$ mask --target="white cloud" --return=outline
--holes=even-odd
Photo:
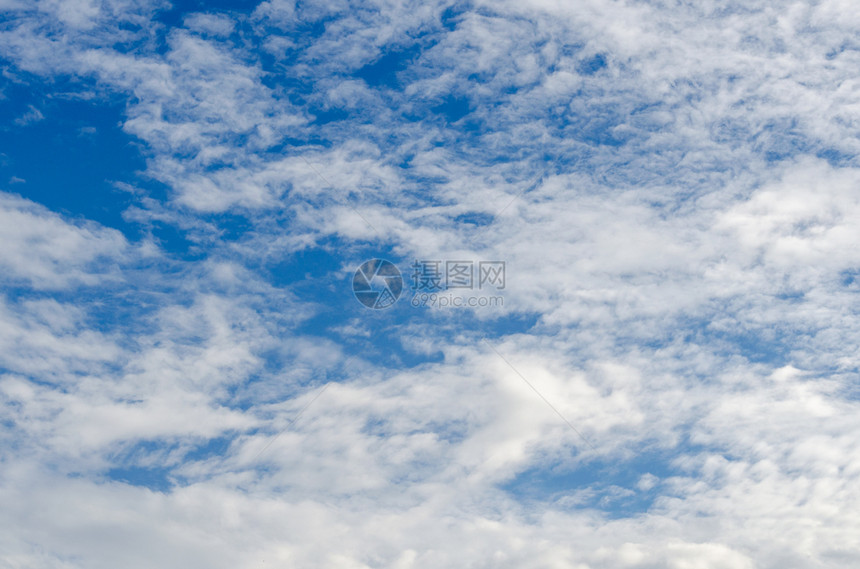
[[[8,284],[24,283],[35,289],[60,289],[81,284],[88,285],[107,283],[117,278],[116,265],[120,257],[127,252],[128,244],[119,232],[88,223],[71,224],[45,208],[23,198],[10,194],[1,194],[0,199],[0,237],[4,244],[0,257],[0,265],[3,269],[3,279]]]
[[[15,120],[14,123],[19,126],[26,126],[26,125],[38,122],[44,119],[44,116],[40,110],[29,104],[27,112],[26,112]]]
[[[769,4],[540,2],[483,4],[440,25],[445,5],[407,2],[263,3],[251,14],[191,14],[174,30],[127,32],[116,21],[143,21],[158,5],[46,3],[0,33],[0,45],[19,68],[32,73],[96,78],[99,89],[127,100],[125,130],[146,144],[147,176],[169,187],[166,201],[135,188],[127,222],[169,224],[188,235],[202,261],[173,260],[149,240],[135,246],[111,228],[66,219],[16,195],[0,198],[5,285],[28,289],[25,297],[6,296],[0,333],[4,473],[0,478],[4,551],[11,566],[162,566],[477,567],[676,568],[848,566],[860,558],[857,535],[856,319],[857,119],[853,17],[839,1],[777,8]],[[305,302],[271,283],[270,264],[326,242],[343,266],[369,242],[404,258],[488,258],[508,261],[505,309],[489,315],[420,314],[399,328],[405,350],[442,359],[391,369],[346,349],[393,330],[350,314],[324,330],[345,337],[343,345],[301,331],[307,317],[336,309]],[[162,493],[107,479],[112,466],[151,471],[175,483]],[[408,58],[377,83],[355,74],[394,51]],[[115,294],[122,322],[98,328],[95,313]],[[220,213],[243,215],[250,229],[235,239],[218,223]],[[519,377],[521,373],[580,433],[575,432]],[[453,126],[442,104],[451,97],[461,106]],[[538,489],[535,497],[503,489],[514,482]],[[496,334],[511,316],[531,323]],[[494,221],[482,226],[460,221],[470,214]],[[321,35],[310,39],[300,31],[316,23]],[[545,472],[559,475],[556,486],[540,482]],[[223,438],[224,449],[199,450]]]

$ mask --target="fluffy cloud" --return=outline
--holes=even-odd
[[[71,224],[39,205],[15,195],[4,193],[0,195],[0,232],[5,245],[0,260],[3,272],[3,279],[8,285],[23,284],[38,290],[61,289],[76,285],[94,285],[117,278],[116,265],[127,251],[129,245],[120,233],[91,223]]]
[[[55,2],[9,7],[16,16],[0,33],[0,45],[18,81],[37,89],[70,77],[82,100],[123,102],[122,130],[139,142],[146,169],[127,183],[134,201],[122,218],[141,234],[66,216],[14,194],[0,197],[5,295],[0,310],[3,537],[4,562],[11,567],[221,566],[686,568],[842,566],[860,559],[856,447],[858,200],[855,20],[840,2],[693,6],[667,2],[504,2],[471,6],[402,2],[299,3],[271,1],[246,10],[171,13],[159,3]],[[389,311],[368,312],[348,298],[350,273],[361,258],[383,255],[407,264],[411,259],[504,259],[508,270],[503,309],[421,310],[401,304]],[[153,234],[166,224],[190,242],[187,252],[172,251]]]

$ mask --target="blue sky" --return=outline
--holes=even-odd
[[[857,418],[860,192],[857,34],[860,16],[845,2],[688,4],[652,1],[384,2],[177,2],[138,0],[0,0],[0,232],[4,245],[0,254],[0,565],[7,567],[214,567],[429,568],[452,567],[667,568],[842,567],[860,562],[860,424]],[[505,287],[444,289],[421,307],[412,306],[414,262],[505,263]],[[402,271],[403,291],[394,306],[369,310],[353,295],[355,269],[370,259],[388,259]]]

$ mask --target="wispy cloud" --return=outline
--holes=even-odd
[[[8,6],[11,16],[0,34],[0,47],[11,71],[9,134],[68,127],[45,105],[54,90],[87,102],[81,113],[119,113],[128,151],[142,158],[140,169],[110,183],[124,191],[115,228],[83,218],[51,199],[78,186],[42,189],[30,179],[0,197],[2,300],[0,307],[1,526],[4,563],[30,567],[255,567],[280,564],[328,567],[766,567],[848,565],[859,559],[856,422],[858,253],[856,19],[842,3],[687,5],[666,2],[296,3],[273,0],[253,6],[192,10],[159,2],[46,2]],[[402,300],[389,310],[369,311],[350,298],[350,280],[358,262],[385,256],[407,270],[415,259],[503,259],[508,264],[504,306],[496,310],[422,311]],[[14,167],[34,152],[20,145],[0,167]]]

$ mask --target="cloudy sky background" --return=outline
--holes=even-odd
[[[705,569],[854,567],[860,564],[860,417],[858,401],[860,256],[860,14],[849,0],[806,2],[551,1],[443,2],[149,2],[145,0],[1,0],[0,153],[0,566],[12,568],[640,568]],[[386,257],[407,272],[414,259],[506,260],[504,307],[465,309],[413,308],[407,294],[390,310],[367,310],[351,296],[352,273],[363,260]]]

